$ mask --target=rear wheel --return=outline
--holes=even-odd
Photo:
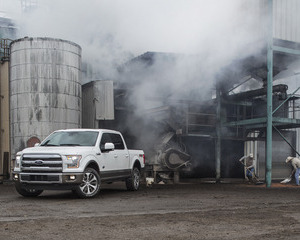
[[[136,167],[134,167],[132,171],[131,176],[130,178],[126,179],[126,184],[127,190],[133,191],[137,191],[139,189],[140,181],[140,170]]]
[[[91,168],[87,168],[84,173],[83,180],[81,184],[77,186],[75,191],[80,198],[91,198],[95,196],[99,193],[100,187],[100,177],[98,173],[95,169]]]
[[[36,197],[40,195],[43,191],[44,190],[37,190],[33,188],[26,188],[19,183],[15,183],[15,187],[17,192],[21,195],[25,197]]]

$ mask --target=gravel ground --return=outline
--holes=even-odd
[[[0,239],[47,239],[51,240],[80,239],[175,239],[249,239],[300,239],[300,188],[292,185],[284,185],[277,183],[273,183],[271,188],[267,188],[263,185],[251,185],[244,183],[223,183],[217,184],[194,182],[171,185],[155,185],[150,188],[142,185],[140,190],[136,192],[127,192],[124,183],[116,183],[109,185],[103,185],[100,195],[93,199],[79,199],[69,191],[46,191],[40,196],[36,198],[25,198],[18,195],[15,191],[12,183],[0,184]]]

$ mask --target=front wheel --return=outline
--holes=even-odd
[[[23,187],[20,183],[15,183],[15,187],[17,192],[21,195],[25,197],[36,197],[40,195],[43,191],[44,190],[37,190],[33,188],[27,188]]]
[[[80,198],[91,198],[95,196],[99,193],[100,187],[100,177],[98,173],[95,169],[91,168],[87,168],[84,172],[83,179],[82,183],[76,187],[76,190],[75,190],[77,194]]]
[[[127,190],[133,191],[137,191],[139,189],[140,181],[140,170],[136,167],[134,167],[132,171],[131,176],[130,178],[126,179],[126,184]]]

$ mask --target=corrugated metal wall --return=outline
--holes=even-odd
[[[11,150],[12,157],[18,151],[28,146],[28,141],[34,137],[41,140],[55,130],[65,128],[76,128],[81,127],[81,49],[79,45],[65,40],[46,38],[25,38],[11,42],[10,81],[10,88],[11,92],[10,101],[11,127]]]
[[[82,113],[83,111],[82,118],[82,123],[83,128],[98,128],[99,126],[98,120],[114,120],[114,96],[113,81],[107,80],[95,81],[83,85],[82,102],[83,108]]]
[[[273,34],[274,38],[291,41],[300,42],[300,5],[300,0],[273,0]],[[244,17],[250,18],[252,23],[254,23],[257,28],[257,34],[261,35],[262,39],[266,39],[265,35],[267,32],[266,20],[268,5],[268,0],[244,0],[242,6],[248,15]]]
[[[273,26],[274,33],[274,37],[277,38],[296,42],[300,42],[300,1],[298,0],[274,0],[273,3],[273,15],[273,20],[274,28]]]
[[[113,120],[114,118],[114,96],[113,81],[98,81],[96,82],[95,83],[95,96],[96,116],[96,120]]]

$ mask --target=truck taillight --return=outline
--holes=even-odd
[[[145,154],[140,154],[139,156],[143,158],[143,162],[145,165]]]

